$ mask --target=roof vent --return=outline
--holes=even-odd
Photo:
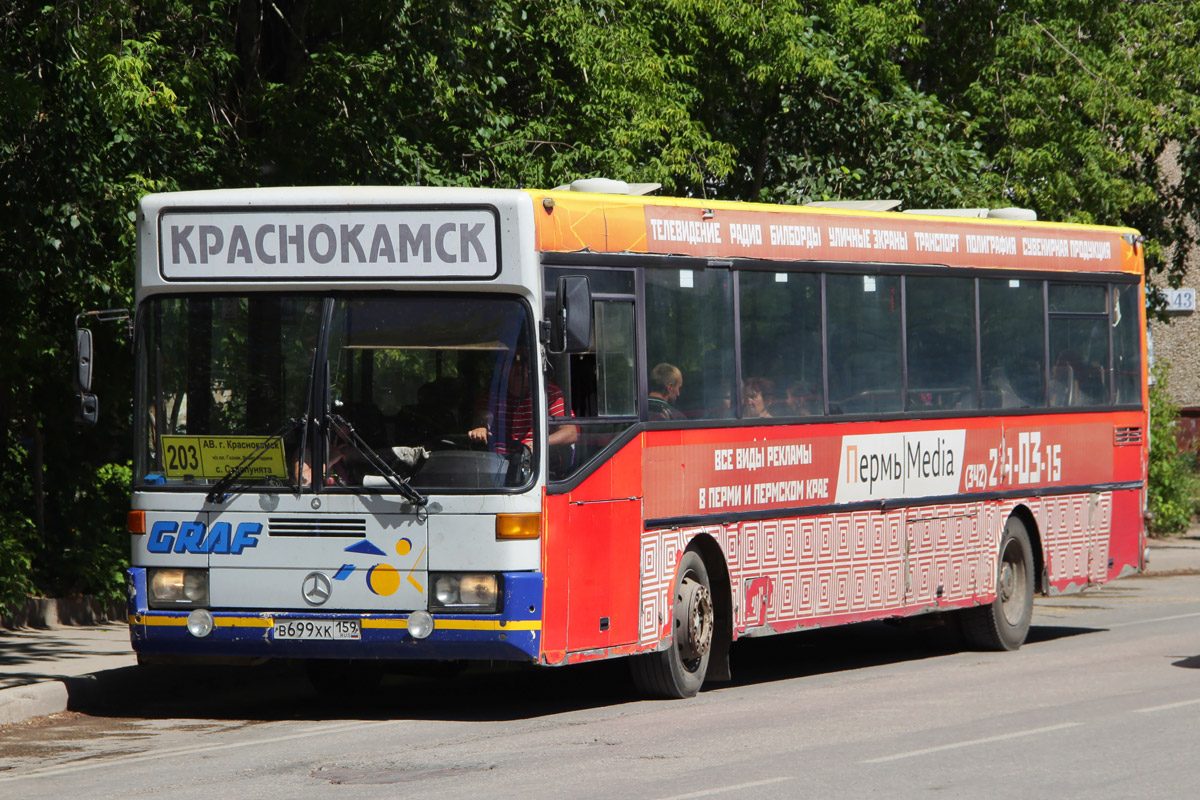
[[[986,217],[993,219],[1024,221],[1037,221],[1037,215],[1035,211],[1031,209],[1013,207],[990,209]]]
[[[964,217],[994,219],[1022,221],[1037,221],[1037,216],[1035,210],[1013,207],[995,209],[981,208],[937,209],[908,209],[901,213],[927,215]]]
[[[842,200],[840,201],[816,201],[804,204],[808,207],[816,207],[849,210],[882,212],[892,210],[901,205],[902,201],[892,200]]]
[[[607,178],[595,177],[575,180],[568,184],[555,187],[555,191],[570,191],[594,193],[631,195],[645,195],[656,191],[661,188],[661,183],[633,183]]]

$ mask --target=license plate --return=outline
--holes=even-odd
[[[273,638],[277,640],[361,640],[361,622],[356,619],[342,620],[275,620],[273,627]]]

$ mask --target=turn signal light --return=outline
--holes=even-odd
[[[130,533],[136,535],[143,535],[146,533],[145,522],[145,512],[141,510],[132,510],[127,513],[127,528]]]
[[[495,528],[497,540],[531,540],[540,538],[540,513],[526,513],[524,514],[500,514],[496,516]]]

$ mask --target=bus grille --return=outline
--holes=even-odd
[[[1115,427],[1115,446],[1141,445],[1143,442],[1143,433],[1141,428],[1137,426],[1131,427]]]
[[[321,537],[366,538],[366,519],[356,518],[269,518],[268,523],[268,535],[274,537]]]

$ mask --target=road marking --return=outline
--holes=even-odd
[[[1051,726],[1021,731],[978,739],[970,740],[896,754],[888,756],[865,760],[861,763],[882,763],[955,749],[1025,737],[1062,730],[1078,726],[1083,723],[1071,722]]]
[[[1106,625],[1107,628],[1119,628],[1137,625],[1162,622],[1199,617],[1200,617],[1200,611],[1192,613],[1142,620],[1120,623],[1115,623]]]
[[[794,778],[789,776],[757,781],[753,782],[714,788],[686,794],[675,795],[658,800],[691,800],[691,798],[699,798],[734,792],[794,780]]]
[[[156,760],[184,755],[200,754],[259,745],[272,744],[322,735],[349,729],[360,730],[368,728],[400,724],[394,720],[364,723],[342,723],[316,728],[306,728],[300,732],[268,738],[219,744],[170,748],[141,754],[113,754],[110,760],[80,762],[38,769],[18,774],[0,775],[0,783],[22,779],[63,775],[109,767],[121,768],[130,763]],[[91,759],[95,756],[84,756]]]
[[[1200,699],[1194,699],[1192,700],[1182,701],[1174,703],[1138,709],[1134,709],[1134,713],[1149,713],[1200,704]]]

